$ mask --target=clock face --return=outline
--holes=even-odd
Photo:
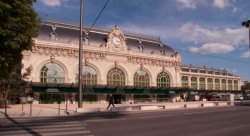
[[[115,36],[112,40],[113,44],[118,45],[122,44],[121,43],[121,42],[120,38],[116,37]]]

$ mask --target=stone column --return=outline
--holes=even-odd
[[[224,79],[226,80],[226,90],[228,90],[228,79]]]
[[[188,85],[191,89],[191,77],[190,76],[186,76],[188,77]]]
[[[197,88],[199,91],[200,87],[200,77],[198,75],[197,80]]]
[[[208,81],[207,83],[208,78],[206,76],[205,78],[205,90],[209,89],[208,88],[208,83],[207,85]]]
[[[213,86],[213,88],[211,89],[215,90],[215,78],[212,78],[213,82],[212,80]]]

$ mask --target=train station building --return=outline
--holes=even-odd
[[[123,31],[118,25],[111,28],[105,28],[93,27],[89,33],[85,33],[83,44],[82,74],[83,82],[83,98],[84,102],[97,103],[106,103],[108,94],[113,94],[115,98],[116,103],[128,103],[136,101],[170,101],[184,94],[192,92],[209,92],[230,93],[239,92],[240,88],[240,77],[234,75],[223,69],[214,68],[207,66],[186,65],[182,62],[181,55],[168,45],[163,43],[159,37],[150,36],[142,34]],[[23,52],[23,58],[22,62],[24,66],[22,72],[24,73],[26,68],[31,67],[32,71],[28,79],[31,83],[32,91],[34,95],[34,99],[39,103],[52,103],[59,100],[77,102],[78,96],[78,85],[79,37],[79,25],[57,21],[46,21],[41,24],[39,36],[34,38],[35,44],[32,50]],[[84,30],[89,29],[86,26]]]

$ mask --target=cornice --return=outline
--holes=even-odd
[[[145,65],[168,66],[166,67],[179,67],[181,66],[181,62],[179,58],[173,57],[161,56],[155,55],[151,55],[140,53],[136,53],[129,51],[122,51],[118,52],[114,51],[111,51],[107,48],[88,46],[83,46],[83,56],[87,59],[106,59],[106,56],[111,56],[126,57],[128,61],[128,62]],[[32,53],[36,53],[42,55],[52,55],[56,56],[73,57],[78,57],[78,48],[77,46],[73,44],[69,44],[54,42],[49,42],[45,41],[35,40],[35,46],[33,46]],[[25,52],[26,54],[30,52]]]
[[[214,78],[221,78],[232,79],[236,79],[240,80],[240,77],[228,76],[220,75],[206,74],[195,73],[181,72],[181,76],[192,76],[199,77]]]

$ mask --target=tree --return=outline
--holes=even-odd
[[[16,67],[20,66],[22,58],[22,51],[27,50],[31,50],[34,43],[32,39],[38,35],[39,19],[37,15],[37,14],[32,6],[33,4],[36,0],[1,0],[0,3],[0,20],[1,18],[0,25],[0,52],[1,50],[0,57],[0,80],[8,80],[13,72],[15,72],[15,67]]]
[[[32,71],[32,67],[27,67],[25,73],[22,74],[19,72],[22,68],[22,66],[18,66],[20,67],[15,67],[15,72],[12,73],[10,77],[10,79],[6,80],[0,80],[0,107],[4,105],[4,102],[8,99],[19,99],[21,95],[22,96],[25,97],[27,89],[29,88],[29,83],[24,79],[27,79],[31,72]]]
[[[27,83],[23,79],[28,76],[31,71],[31,68],[26,69],[26,73],[22,75],[21,73],[22,65],[21,60],[22,62],[22,52],[25,50],[31,50],[34,43],[32,39],[38,35],[39,29],[39,24],[40,22],[37,14],[32,6],[36,0],[0,0],[0,20],[1,18],[0,25],[0,105],[10,96],[8,95],[16,94],[20,96],[23,91],[27,87]]]
[[[250,90],[250,82],[246,81],[244,84],[243,86],[242,84],[241,90],[245,91],[246,90]]]

